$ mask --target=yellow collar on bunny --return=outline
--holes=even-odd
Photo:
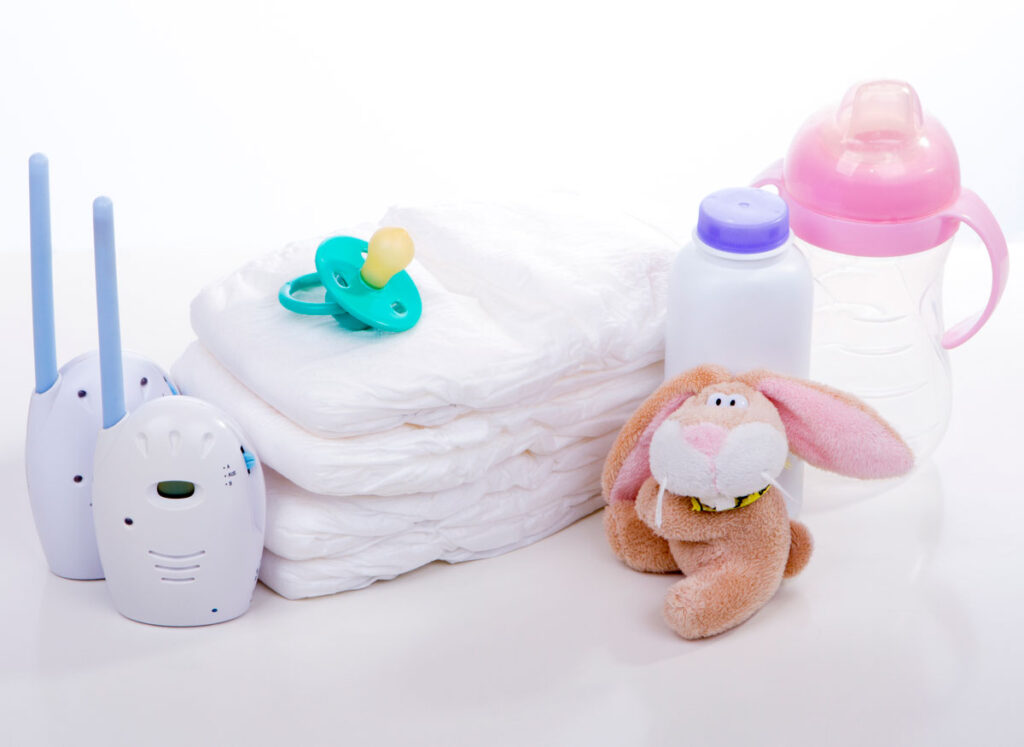
[[[764,496],[771,486],[767,484],[763,489],[747,495],[735,498],[735,505],[729,508],[721,509],[723,511],[731,510],[748,506]],[[691,497],[691,510],[699,512],[718,512],[720,510],[702,503],[697,497]]]

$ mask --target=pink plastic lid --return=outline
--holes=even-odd
[[[803,241],[834,252],[867,257],[899,257],[932,249],[952,237],[962,223],[971,227],[984,240],[992,269],[992,287],[988,301],[981,311],[948,329],[942,336],[943,347],[956,347],[977,333],[991,315],[1005,288],[1009,263],[1005,238],[990,210],[971,190],[961,189],[958,156],[948,133],[938,121],[923,112],[918,95],[907,82],[883,79],[856,85],[848,91],[838,108],[828,108],[811,117],[797,133],[785,159],[773,164],[754,181],[754,186],[774,185],[789,206],[792,231]]]
[[[910,84],[900,81],[875,81],[851,87],[837,109],[829,108],[811,117],[795,136],[784,163],[784,178],[789,196],[804,207],[821,214],[859,221],[885,222],[919,219],[938,212],[955,202],[960,193],[960,174],[958,157],[950,136],[938,121],[923,112],[918,96]]]

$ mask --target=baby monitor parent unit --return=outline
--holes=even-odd
[[[34,154],[29,161],[32,292],[35,369],[35,388],[30,401],[26,442],[26,471],[29,496],[36,527],[49,567],[57,575],[72,579],[100,579],[104,576],[97,547],[92,514],[93,457],[101,420],[99,356],[95,351],[78,356],[57,370],[56,355],[50,223],[48,161],[43,154]],[[133,410],[145,401],[175,393],[168,377],[160,367],[139,355],[126,355],[124,396],[127,408]]]
[[[99,552],[114,604],[120,613],[139,622],[171,626],[196,626],[226,621],[244,613],[250,605],[259,570],[265,527],[265,488],[261,465],[249,450],[238,426],[217,407],[192,397],[180,396],[153,400],[126,414],[124,403],[112,207],[108,198],[98,198],[94,204],[97,305],[99,314],[103,425],[96,444],[93,510]]]

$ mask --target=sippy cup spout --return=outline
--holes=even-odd
[[[909,254],[939,245],[955,232],[955,223],[932,222],[918,235],[897,237],[888,224],[929,220],[955,203],[961,194],[959,163],[952,139],[939,122],[923,110],[916,91],[906,82],[888,79],[861,83],[850,88],[838,107],[828,107],[809,118],[792,141],[783,166],[784,197],[789,203],[793,231],[813,244],[845,253]],[[851,222],[834,231],[808,226],[809,222],[834,219]],[[863,223],[879,227],[877,236],[865,237],[858,234]],[[800,234],[808,228],[814,237]]]
[[[885,144],[916,139],[924,135],[924,115],[918,95],[909,83],[897,80],[880,80],[860,84],[853,87],[846,94],[837,112],[838,125],[844,142],[858,141],[862,144]]]

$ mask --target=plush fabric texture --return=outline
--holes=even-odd
[[[734,496],[746,494],[766,484],[766,475],[772,479],[777,478],[784,470],[789,452],[784,434],[769,424],[758,422],[747,422],[734,427],[715,459],[717,478],[716,485],[725,495]]]
[[[688,442],[684,433],[685,429],[676,421],[667,418],[660,425],[654,420],[645,433],[654,427],[654,434],[646,443],[648,469],[641,483],[653,474],[659,484],[673,491],[679,486],[695,486],[688,494],[704,499],[713,500],[716,496],[713,486],[715,478],[713,454],[705,454]],[[639,462],[643,457],[641,449],[636,449],[630,457]],[[628,459],[624,468],[631,463]],[[723,428],[723,441],[725,432]]]
[[[657,535],[637,514],[634,501],[616,501],[608,504],[604,513],[604,524],[607,537],[613,552],[631,568],[638,571],[652,573],[664,573],[677,572],[679,568],[669,548],[669,543]]]
[[[745,422],[728,429],[707,422],[703,426],[720,430],[723,435],[712,453],[704,453],[693,447],[686,437],[687,430],[698,426],[682,426],[675,418],[667,418],[656,430],[649,446],[650,473],[669,490],[678,494],[689,495],[717,508],[732,506],[733,499],[758,490],[783,471],[788,452],[784,433],[763,422]]]
[[[720,426],[708,423],[702,423],[698,425],[681,428],[679,435],[684,441],[705,456],[713,457],[717,454],[728,435],[728,431]]]
[[[668,494],[664,498],[662,527],[652,531],[668,549],[684,577],[669,589],[663,610],[666,623],[682,637],[692,639],[714,635],[740,624],[752,615],[774,595],[782,579],[788,561],[794,522],[790,522],[781,495],[771,488],[762,498],[743,508],[722,512],[696,512],[691,509],[689,498]],[[635,506],[636,513],[643,523],[653,528],[658,484],[651,478],[641,487]],[[647,548],[647,556],[656,551]]]
[[[856,398],[823,385],[763,372],[754,372],[746,377],[775,405],[784,424],[791,451],[807,462],[820,468],[857,478],[885,478],[905,474],[913,467],[913,453],[893,428],[880,417],[874,409]]]
[[[788,448],[809,462],[855,476],[884,476],[906,472],[913,466],[909,448],[875,412],[852,397],[819,385],[760,371],[737,377],[718,367],[698,367],[664,384],[644,402],[619,434],[606,462],[602,482],[607,507],[604,519],[607,538],[613,552],[631,568],[646,572],[681,571],[684,577],[668,590],[662,611],[667,624],[683,638],[696,639],[716,635],[746,621],[773,597],[783,579],[798,574],[808,563],[814,545],[809,532],[801,523],[790,521],[781,494],[771,487],[759,500],[725,511],[692,511],[693,492],[700,492],[703,471],[663,466],[671,474],[673,491],[658,483],[658,467],[681,461],[670,453],[673,446],[704,458],[715,452],[715,470],[726,472],[736,463],[737,474],[757,475],[769,463],[779,472],[787,450],[777,440],[783,431],[789,439]],[[706,432],[686,431],[707,424],[730,431],[725,437],[705,438]],[[730,443],[740,444],[739,433],[747,434],[741,448],[730,449]],[[662,495],[661,521],[657,521],[659,491]],[[722,407],[722,401],[741,404]]]
[[[622,428],[607,459],[602,479],[602,487],[610,502],[623,500],[634,501],[639,488],[650,475],[649,452],[650,441],[657,427],[689,398],[702,389],[716,382],[729,379],[730,374],[725,368],[712,366],[703,366],[674,378],[657,389],[640,407]]]
[[[799,522],[791,521],[791,540],[789,554],[783,576],[787,578],[797,575],[809,562],[813,548],[813,539],[805,525]]]

